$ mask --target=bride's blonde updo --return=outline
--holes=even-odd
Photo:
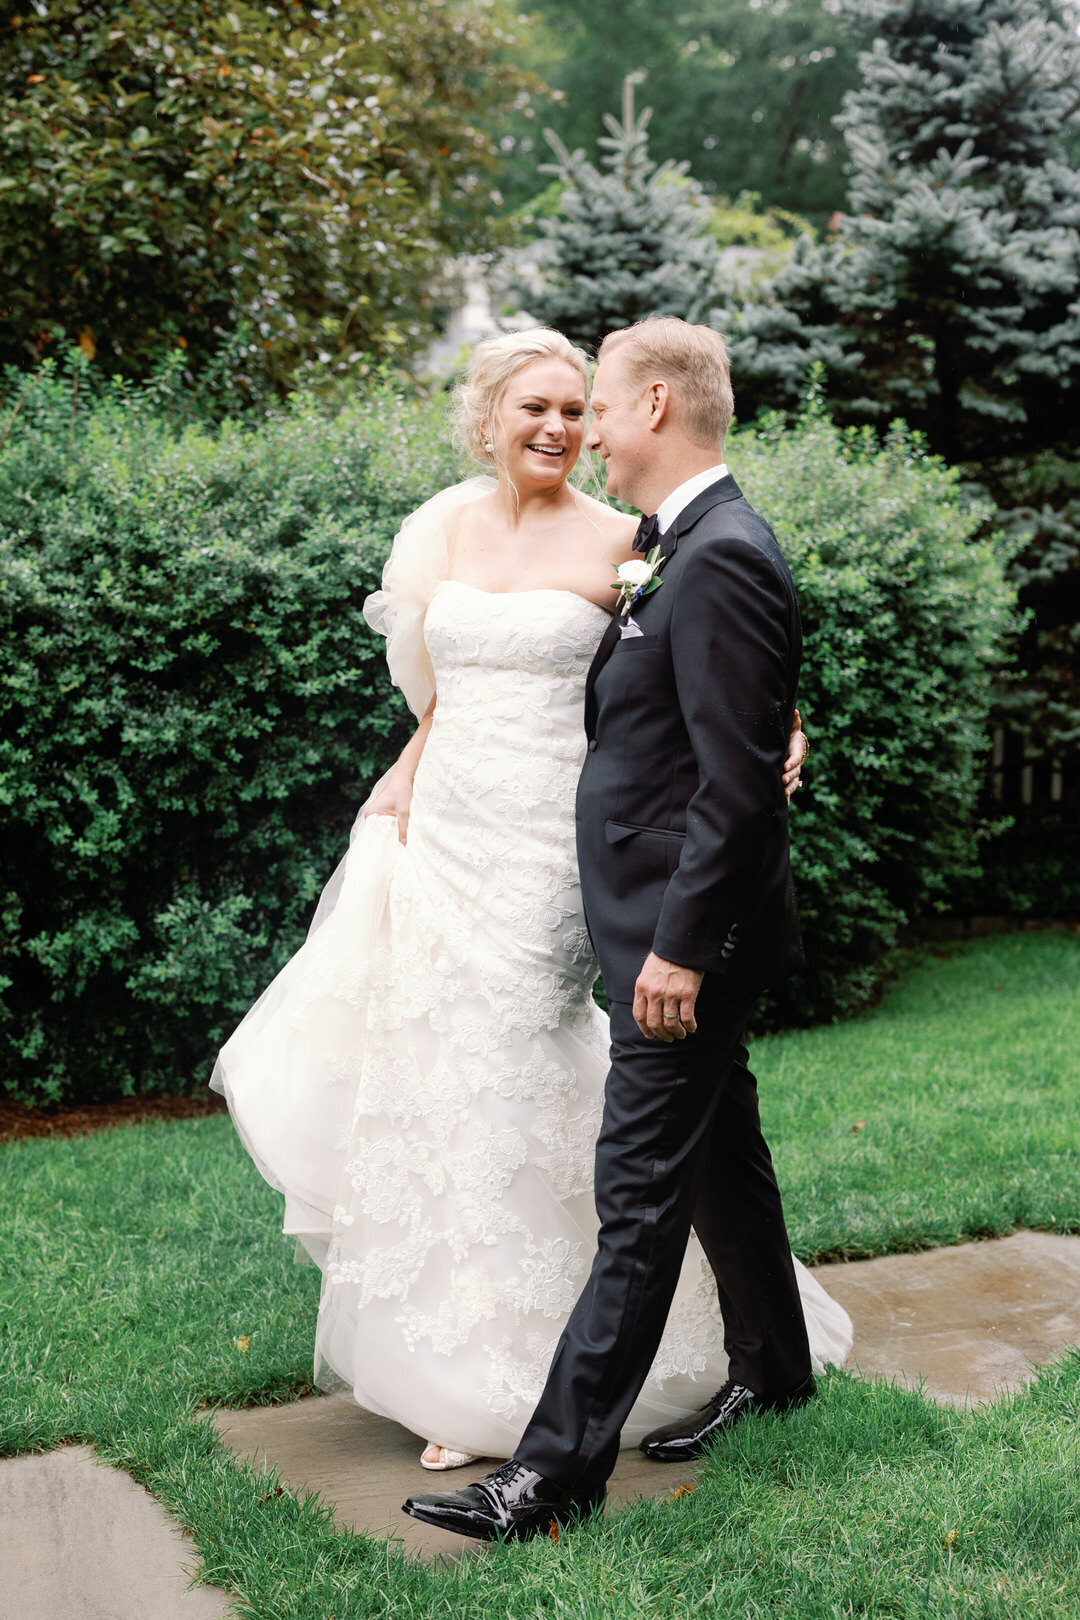
[[[453,400],[454,437],[459,446],[476,462],[487,468],[496,469],[497,460],[492,447],[495,428],[499,419],[499,405],[510,379],[523,367],[537,360],[556,359],[564,361],[577,371],[587,395],[589,379],[589,359],[585,352],[556,330],[545,327],[534,327],[522,331],[503,334],[477,344],[464,382],[455,389]]]

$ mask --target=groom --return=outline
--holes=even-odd
[[[781,1205],[740,1035],[757,994],[801,962],[781,774],[796,695],[802,635],[794,586],[771,529],[747,502],[722,461],[733,404],[724,340],[710,329],[663,317],[611,334],[601,347],[587,445],[606,460],[608,493],[652,515],[639,529],[638,549],[660,548],[659,582],[615,616],[598,648],[586,687],[587,756],[577,798],[578,850],[587,921],[611,1004],[611,1065],[596,1156],[595,1196],[601,1224],[593,1269],[558,1345],[544,1391],[512,1460],[466,1490],[410,1497],[404,1511],[448,1530],[484,1539],[528,1537],[598,1510],[617,1457],[620,1432],[657,1352],[692,1224],[717,1279],[730,1379],[704,1408],[646,1437],[642,1451],[659,1462],[698,1455],[711,1439],[748,1414],[798,1405],[814,1394],[806,1332]]]

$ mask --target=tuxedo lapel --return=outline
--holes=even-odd
[[[595,733],[596,707],[594,687],[599,673],[609,658],[614,647],[620,638],[620,615],[616,612],[612,616],[599,643],[587,675],[585,690],[585,728],[587,736],[591,740]]]
[[[718,505],[741,497],[741,490],[732,476],[729,474],[699,494],[676,518],[669,528],[658,540],[665,563],[675,554],[679,538],[689,532],[705,514]],[[585,726],[587,737],[594,737],[596,717],[595,682],[620,638],[618,612],[604,631],[587,676],[585,691]]]

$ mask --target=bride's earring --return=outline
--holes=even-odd
[[[484,450],[489,455],[494,455],[495,449],[493,441],[489,440],[484,442]]]

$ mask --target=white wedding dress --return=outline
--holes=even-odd
[[[586,673],[608,618],[601,608],[565,590],[539,590],[493,595],[447,578],[445,538],[458,509],[491,485],[475,479],[430,501],[403,528],[368,616],[387,636],[391,671],[419,715],[437,683],[438,705],[415,779],[407,846],[400,846],[392,817],[359,819],[346,858],[321,902],[308,938],[223,1049],[214,1078],[261,1173],[285,1195],[285,1223],[324,1269],[316,1342],[317,1379],[325,1387],[347,1384],[359,1404],[451,1449],[498,1457],[511,1455],[541,1390],[557,1339],[588,1272],[596,1242],[591,1173],[607,1068],[608,1021],[590,997],[596,969],[583,919],[575,860],[574,797],[584,752],[583,697]],[[660,1351],[624,1432],[624,1444],[702,1404],[727,1376],[715,1287],[699,1246],[692,1238]],[[843,1362],[853,1341],[848,1316],[801,1265],[798,1274],[815,1365]]]

